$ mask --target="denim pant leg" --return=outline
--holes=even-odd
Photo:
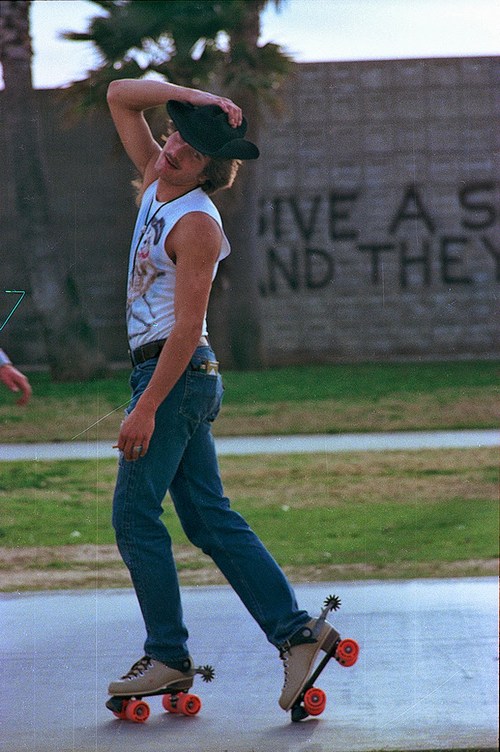
[[[188,633],[183,621],[179,587],[169,534],[160,519],[163,499],[169,488],[182,524],[189,538],[211,556],[263,630],[272,644],[281,645],[310,618],[307,613],[298,609],[294,593],[279,567],[240,515],[232,510],[223,493],[211,430],[211,421],[216,417],[222,396],[221,376],[203,373],[196,369],[204,359],[214,360],[215,356],[209,348],[198,348],[189,367],[157,411],[154,432],[147,454],[135,462],[128,462],[121,456],[113,506],[113,520],[119,550],[130,572],[146,626],[145,653],[170,665],[188,657],[187,643]],[[128,412],[132,410],[151,378],[157,361],[151,360],[135,368],[131,378],[133,397]]]
[[[170,491],[178,515],[188,538],[212,558],[273,645],[280,646],[310,619],[308,612],[299,610],[293,590],[282,571],[241,515],[230,508],[230,502],[224,495],[209,421],[204,421],[198,427],[188,444],[170,487]]]
[[[144,457],[129,463],[121,455],[113,503],[113,521],[118,547],[125,563],[129,569],[146,627],[147,638],[144,647],[145,653],[160,661],[172,664],[183,660],[189,655],[187,647],[188,632],[184,624],[177,573],[171,547],[171,538],[161,519],[162,503],[179,464],[191,431],[188,421],[178,412],[184,391],[182,377],[157,412],[154,432],[148,451]],[[131,377],[133,397],[127,413],[131,411],[150,379],[157,361],[151,360],[135,368]]]

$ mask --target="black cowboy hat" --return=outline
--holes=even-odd
[[[191,104],[174,100],[169,100],[166,105],[168,113],[184,140],[202,154],[221,159],[237,159],[244,160],[255,159],[259,157],[259,151],[256,145],[244,139],[247,128],[247,122],[244,117],[241,126],[235,127],[230,126],[226,114],[218,105],[195,106]]]

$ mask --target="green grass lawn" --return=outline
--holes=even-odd
[[[454,450],[333,455],[296,455],[220,458],[226,492],[237,510],[243,514],[282,566],[304,567],[366,563],[375,573],[391,563],[393,576],[401,565],[493,559],[498,553],[498,507],[496,497],[498,475],[495,449]],[[0,545],[4,547],[39,547],[78,544],[112,544],[114,539],[110,522],[111,500],[116,472],[115,461],[0,462],[0,502],[3,512],[0,524]],[[187,542],[167,496],[164,517],[175,544],[184,547]],[[187,560],[184,566],[204,566],[197,559]]]
[[[223,376],[226,389],[222,412],[213,429],[217,435],[314,433],[475,428],[490,428],[498,425],[498,385],[499,363],[495,361],[459,361],[461,362],[332,365],[277,368],[251,372],[224,372]],[[15,406],[13,396],[0,388],[0,442],[115,439],[129,397],[128,372],[122,371],[108,378],[73,384],[53,384],[45,373],[29,374],[34,393],[31,403],[24,410]]]
[[[495,449],[240,457],[221,457],[225,491],[293,579],[434,576],[491,572],[491,562],[498,554],[497,459]],[[270,369],[258,372],[225,372],[226,393],[222,413],[215,425],[218,435],[438,429],[496,427],[498,423],[497,361],[472,362],[338,365]],[[49,572],[59,569],[77,572],[80,557],[91,574],[106,567],[124,568],[116,557],[110,519],[116,464],[115,460],[0,463],[0,576],[13,568],[36,571],[38,587],[53,587]],[[35,397],[27,408],[19,409],[6,389],[0,389],[0,441],[115,440],[128,398],[128,372],[119,372],[108,378],[80,384],[52,384],[46,374],[30,374]],[[203,574],[208,561],[186,541],[167,497],[164,517],[172,534],[181,572]],[[35,587],[29,576],[11,587]],[[62,586],[80,586],[73,578]],[[99,546],[98,555],[84,548]],[[107,585],[126,583],[110,578]]]

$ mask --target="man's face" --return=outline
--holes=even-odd
[[[155,164],[159,177],[169,184],[185,186],[200,185],[204,182],[203,173],[210,159],[196,150],[183,139],[179,132],[175,131],[167,139],[161,151]]]

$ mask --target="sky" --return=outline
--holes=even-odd
[[[500,55],[500,0],[283,0],[279,12],[271,2],[262,17],[262,43],[270,41],[280,44],[299,62],[495,55]],[[31,13],[31,27],[34,51],[33,78],[35,88],[54,88],[85,77],[86,71],[98,63],[91,45],[61,40],[57,37],[63,30],[84,31],[87,27],[87,19],[99,12],[98,6],[87,0],[34,0]]]

